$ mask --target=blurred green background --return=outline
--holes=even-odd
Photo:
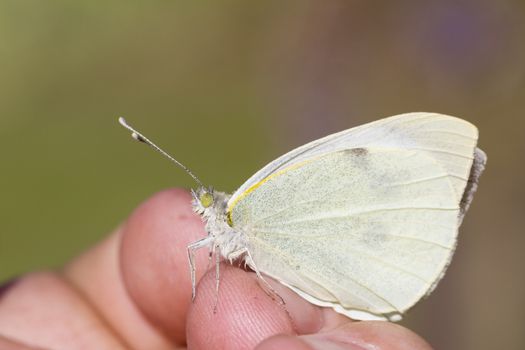
[[[0,280],[31,270],[59,266],[105,236],[139,203],[158,190],[173,186],[192,187],[191,178],[150,150],[134,143],[116,121],[120,114],[218,189],[232,191],[268,161],[307,141],[381,117],[409,111],[432,111],[461,116],[480,128],[480,145],[490,158],[477,195],[461,231],[458,251],[448,273],[433,295],[408,313],[403,323],[423,336],[438,349],[525,349],[524,209],[525,131],[525,3],[521,1],[319,1],[211,2],[153,1],[143,2],[0,1]]]

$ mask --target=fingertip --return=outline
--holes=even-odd
[[[400,325],[394,323],[382,321],[362,321],[358,322],[350,322],[334,329],[323,332],[323,339],[335,342],[350,344],[358,349],[397,350],[411,349],[416,350],[432,350],[432,347],[422,338],[412,331]],[[315,340],[318,335],[309,337]]]
[[[284,349],[295,350],[314,350],[311,346],[303,341],[300,337],[287,335],[283,334],[279,334],[266,339],[254,348],[257,350],[280,350]]]
[[[170,189],[157,193],[143,203],[131,214],[124,226],[120,250],[120,266],[124,283],[129,294],[142,313],[157,327],[165,332],[168,337],[181,344],[185,343],[185,319],[191,295],[191,288],[186,248],[189,243],[205,236],[203,224],[199,216],[194,213],[191,206],[191,196],[186,190],[178,189]],[[200,268],[201,274],[207,260],[202,256],[197,258],[197,264]]]
[[[201,280],[198,286],[196,299],[190,310],[188,317],[187,339],[188,347],[197,349],[220,348],[253,348],[263,340],[276,334],[294,334],[292,321],[286,311],[279,303],[268,296],[260,286],[255,273],[250,273],[227,264],[220,264],[220,284],[216,312],[214,312],[215,294],[215,275],[213,271],[209,271]]]
[[[256,347],[257,350],[291,349],[298,350],[312,350],[316,349],[323,350],[367,350],[371,349],[378,350],[431,350],[430,345],[417,335],[411,331],[399,325],[387,322],[379,321],[366,321],[364,322],[349,322],[342,326],[332,329],[322,330],[319,332],[312,334],[297,336],[278,335],[268,338]]]

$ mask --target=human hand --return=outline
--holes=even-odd
[[[427,350],[431,348],[424,340],[406,328],[387,322],[354,322],[330,309],[314,306],[277,282],[268,279],[272,286],[283,299],[284,305],[270,297],[260,286],[254,273],[228,264],[222,263],[217,309],[214,314],[215,294],[215,270],[205,271],[208,264],[207,252],[198,252],[196,261],[198,285],[196,300],[191,302],[191,287],[186,248],[189,243],[206,236],[200,217],[192,212],[189,193],[179,189],[160,192],[139,206],[126,222],[106,239],[75,259],[59,272],[37,272],[21,277],[0,292],[0,349],[170,349],[177,348],[204,349],[366,349],[383,350],[404,349]]]

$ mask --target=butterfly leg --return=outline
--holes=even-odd
[[[247,248],[243,248],[229,253],[226,257],[230,264],[233,264],[233,261],[240,257],[248,252]]]
[[[216,254],[217,245],[212,245],[210,249],[209,248],[208,263],[206,270],[206,271],[210,269],[212,265],[212,258],[214,254]]]
[[[209,236],[192,243],[187,246],[188,260],[189,260],[192,289],[192,302],[195,298],[196,292],[196,278],[195,255],[195,251],[199,249],[210,245],[214,241],[214,237]],[[212,253],[213,251],[215,249],[212,249]]]
[[[214,304],[214,314],[217,312],[218,298],[220,279],[220,254],[217,254],[216,251],[217,246],[214,243],[212,250],[212,251],[215,255],[216,263],[216,272],[215,270],[216,278],[216,284],[215,288],[216,290]],[[211,260],[211,255],[210,257],[210,262]]]
[[[258,281],[262,281],[263,285],[262,286],[266,293],[275,300],[278,299],[282,305],[285,305],[284,301],[280,295],[276,292],[263,276],[260,272],[255,263],[248,249],[244,248],[243,254],[244,252],[245,256],[244,259],[246,265],[253,269],[256,274],[258,278]]]

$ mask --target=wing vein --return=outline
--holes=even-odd
[[[458,176],[446,174],[441,174],[443,175],[434,176],[420,179],[416,180],[413,180],[405,182],[401,182],[389,185],[388,187],[394,187],[407,185],[411,185],[421,183],[428,181],[436,180],[448,177],[451,176],[456,177]]]
[[[454,132],[450,130],[431,129],[428,129],[427,132],[434,133],[444,133],[448,134],[463,137],[472,140],[476,141],[478,139],[475,137],[473,137],[462,133]]]
[[[443,208],[429,207],[396,207],[392,208],[381,208],[365,210],[356,212],[348,213],[327,213],[327,215],[320,216],[314,217],[302,218],[280,222],[280,225],[284,224],[299,223],[321,220],[328,220],[340,218],[350,217],[359,215],[373,213],[378,212],[378,213],[390,211],[415,210],[427,210],[446,211],[459,210],[458,207]]]
[[[434,241],[427,240],[420,238],[412,236],[401,235],[397,235],[388,233],[384,233],[388,236],[398,238],[410,240],[417,241],[431,245],[437,246],[447,250],[453,250],[455,247],[450,247]],[[260,233],[278,236],[285,237],[297,237],[298,235],[288,233],[280,231],[272,230],[257,230],[258,235]],[[326,237],[324,238],[338,235],[338,233],[329,233],[327,234],[314,234],[316,235],[309,234],[301,235],[301,239],[308,239]],[[348,233],[355,238],[359,236],[354,234]]]
[[[473,155],[469,156],[463,154],[445,150],[440,149],[436,149],[425,147],[415,147],[415,149],[425,151],[436,153],[448,154],[449,155],[460,157],[466,159],[473,159]]]

